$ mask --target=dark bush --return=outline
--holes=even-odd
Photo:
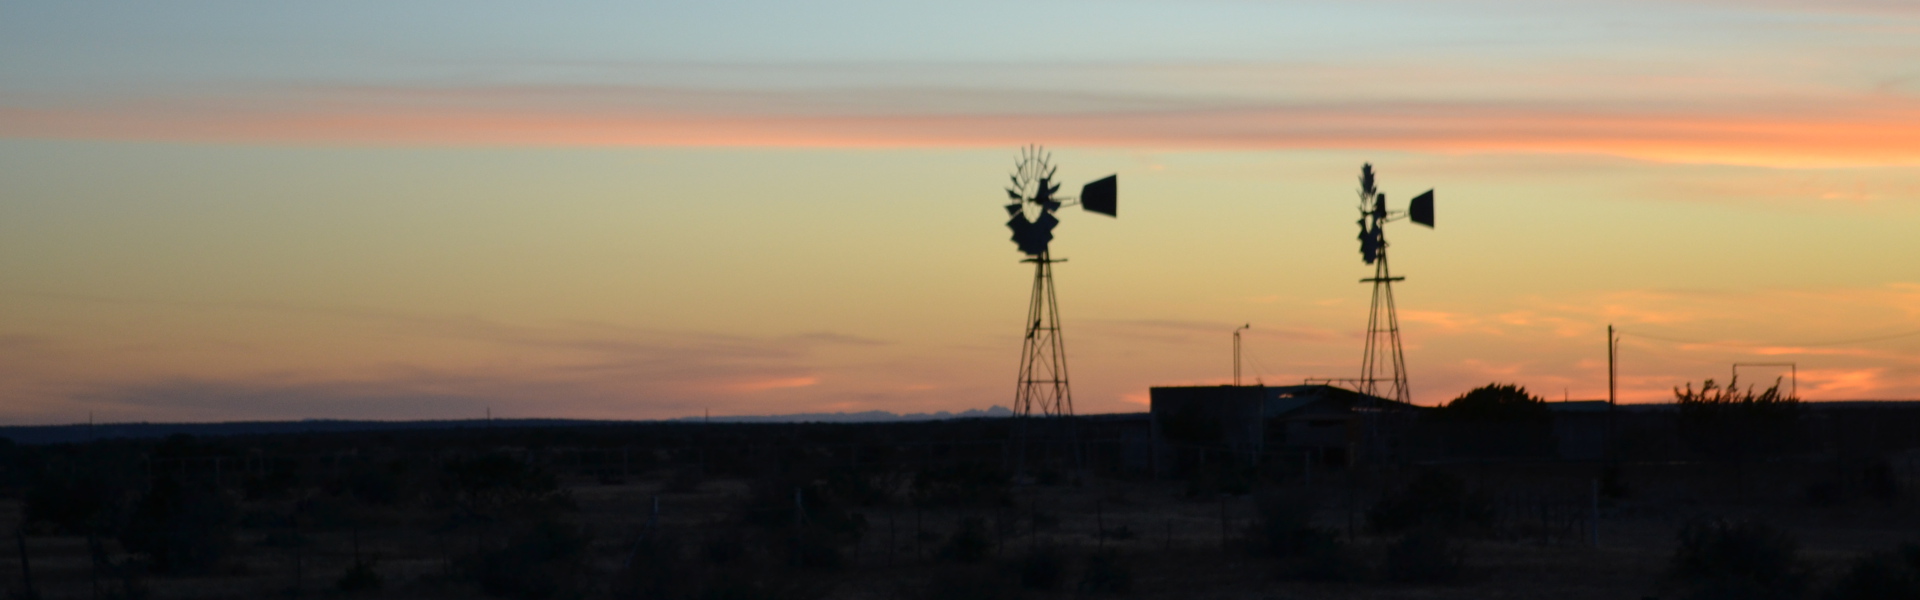
[[[1249,551],[1281,560],[1274,573],[1276,580],[1349,581],[1364,578],[1365,566],[1340,540],[1336,532],[1311,525],[1311,518],[1317,507],[1312,499],[1302,494],[1275,495],[1263,496],[1258,504],[1259,516],[1249,537]]]
[[[1834,462],[1824,477],[1803,486],[1803,497],[1807,504],[1818,507],[1825,507],[1843,504],[1859,499],[1869,499],[1885,502],[1897,499],[1901,493],[1901,485],[1890,464],[1881,458],[1857,462]]]
[[[992,550],[992,541],[984,520],[978,517],[965,517],[960,522],[955,531],[941,548],[940,553],[942,558],[968,564],[977,564],[985,561]]]
[[[750,576],[740,576],[736,574],[719,575],[697,596],[698,600],[815,600],[827,596],[834,587],[829,584],[803,579],[780,579],[761,574]]]
[[[1713,380],[1706,380],[1696,393],[1689,382],[1684,389],[1675,387],[1679,432],[1690,448],[1709,457],[1725,460],[1739,460],[1780,454],[1798,449],[1804,436],[1800,426],[1801,404],[1799,399],[1781,391],[1779,382],[1757,394],[1751,387],[1741,390],[1736,377],[1724,388],[1718,387]]]
[[[845,556],[839,541],[841,537],[838,533],[815,526],[800,528],[792,539],[790,562],[793,566],[809,569],[822,570],[832,570],[842,568],[845,563]]]
[[[1621,500],[1630,497],[1632,493],[1631,488],[1627,485],[1623,471],[1618,465],[1608,465],[1602,469],[1599,479],[1599,492],[1602,497],[1612,500]]]
[[[1201,498],[1223,494],[1239,496],[1251,493],[1257,480],[1257,472],[1253,466],[1225,460],[1218,460],[1204,465],[1197,465],[1189,471],[1186,493],[1189,497]]]
[[[1470,491],[1463,479],[1445,472],[1428,470],[1406,486],[1384,496],[1366,512],[1367,522],[1374,531],[1391,534],[1406,532],[1418,528],[1434,528],[1452,532],[1457,532],[1490,527],[1493,519],[1492,502],[1480,494]]]
[[[1012,499],[1010,491],[1011,479],[1008,474],[994,466],[981,463],[964,463],[955,465],[924,468],[914,474],[910,489],[914,504],[925,507],[999,507],[1011,505]]]
[[[468,571],[489,595],[528,600],[542,600],[550,598],[572,598],[582,596],[586,582],[586,552],[590,538],[577,527],[552,520],[542,520],[513,536],[504,547],[473,557],[468,564]]]
[[[376,590],[382,587],[383,580],[373,568],[377,563],[377,558],[369,558],[364,560],[356,560],[352,566],[336,581],[335,587],[341,592],[350,593]]]
[[[24,500],[24,517],[27,522],[50,524],[59,531],[74,534],[83,534],[105,524],[110,509],[120,501],[120,490],[103,478],[91,473],[57,470],[41,478],[37,485],[27,491]]]
[[[742,519],[748,523],[770,530],[783,530],[802,525],[831,534],[841,542],[851,542],[863,536],[868,526],[864,515],[850,512],[843,501],[819,482],[808,482],[785,476],[775,476],[754,480],[746,503],[740,507]]]
[[[1282,579],[1325,582],[1358,581],[1366,579],[1368,567],[1351,549],[1342,543],[1334,532],[1315,529],[1312,536],[1299,541],[1296,554],[1283,562],[1281,571],[1277,573]]]
[[[554,474],[505,454],[493,453],[447,461],[442,467],[442,486],[459,509],[466,513],[494,517],[521,517],[573,508],[571,498],[559,486]]]
[[[1083,572],[1079,587],[1081,593],[1123,593],[1131,590],[1133,582],[1131,566],[1118,551],[1110,549],[1098,552],[1089,557],[1086,568]]]
[[[1525,389],[1515,385],[1490,384],[1470,391],[1426,415],[1444,437],[1446,451],[1451,455],[1483,457],[1525,457],[1551,456],[1557,449],[1548,405],[1544,400],[1531,396]]]
[[[247,472],[242,476],[242,489],[247,500],[256,501],[285,498],[290,495],[302,479],[299,461],[282,459],[268,462],[261,473]]]
[[[1458,546],[1440,529],[1424,528],[1409,533],[1387,546],[1384,568],[1386,577],[1394,581],[1406,583],[1452,583],[1462,579],[1465,572],[1465,558]]]
[[[1021,590],[1009,581],[979,567],[956,567],[939,570],[926,583],[917,596],[926,600],[1002,600],[1019,597]]]
[[[1050,546],[1036,548],[1035,550],[1019,559],[1015,564],[1022,587],[1032,590],[1051,591],[1060,589],[1067,569],[1067,558],[1060,549]]]
[[[1920,559],[1920,547],[1910,544],[1903,547],[1901,552],[1877,553],[1862,556],[1853,561],[1824,596],[1828,600],[1909,600],[1920,597],[1920,570],[1916,569],[1916,561]]]
[[[226,494],[208,484],[181,482],[169,476],[154,480],[151,489],[137,503],[120,536],[122,542],[129,550],[147,556],[156,572],[181,574],[204,573],[213,569],[232,549],[234,528],[239,515],[238,507]]]
[[[684,598],[693,594],[698,587],[699,568],[683,554],[679,538],[669,530],[655,530],[637,539],[626,553],[624,569],[613,587],[626,597],[639,598]],[[740,561],[744,546],[730,546],[720,552],[722,556],[718,561],[709,553],[707,560],[713,564],[726,565]]]
[[[1490,384],[1470,391],[1431,412],[1431,418],[1444,421],[1469,422],[1542,422],[1550,420],[1551,416],[1544,400],[1530,395],[1525,388],[1512,384]]]
[[[407,472],[407,464],[399,459],[383,463],[355,463],[342,477],[328,484],[328,492],[350,497],[360,502],[383,506],[395,505],[402,500],[404,483]]]
[[[1250,536],[1248,549],[1257,554],[1280,557],[1290,556],[1297,552],[1304,538],[1313,536],[1317,533],[1311,525],[1312,516],[1317,509],[1317,502],[1304,494],[1266,494],[1257,499],[1257,516]]]
[[[696,466],[681,468],[675,471],[671,477],[666,481],[662,489],[664,493],[682,494],[695,493],[699,491],[705,479],[703,469]]]
[[[1693,586],[1695,597],[1728,597],[1741,594],[1755,594],[1751,598],[1798,598],[1805,590],[1805,570],[1797,556],[1797,543],[1786,533],[1753,520],[1694,519],[1683,525],[1678,534],[1678,545],[1670,563],[1669,572],[1671,576]]]

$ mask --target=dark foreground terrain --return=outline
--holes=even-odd
[[[1874,446],[1840,451],[1803,445],[1790,453],[1686,454],[1576,462],[1519,456],[1418,460],[1349,468],[1275,453],[1257,456],[1189,451],[1177,465],[1147,456],[1150,444],[1105,435],[1097,422],[1084,425],[1071,445],[1044,431],[1023,448],[1007,418],[922,423],[769,425],[647,424],[286,434],[0,447],[0,523],[19,525],[0,553],[0,579],[12,597],[69,598],[873,598],[930,599],[1109,597],[1154,598],[1876,598],[1920,595],[1920,534],[1920,465],[1900,431],[1881,431]]]

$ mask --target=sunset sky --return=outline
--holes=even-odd
[[[758,2],[332,2],[0,3],[0,424],[336,418],[574,417],[630,419],[835,411],[952,411],[1011,404],[1031,270],[1007,238],[1000,187],[1023,144],[1048,145],[1068,186],[1119,173],[1120,218],[1069,212],[1053,245],[1076,404],[1082,414],[1144,410],[1148,386],[1228,382],[1233,328],[1248,322],[1246,374],[1270,385],[1358,374],[1369,293],[1355,238],[1355,175],[1371,161],[1392,204],[1434,187],[1439,227],[1389,226],[1414,401],[1432,406],[1486,382],[1514,382],[1552,400],[1606,397],[1606,325],[1621,328],[1620,397],[1633,403],[1671,400],[1673,386],[1726,377],[1733,362],[1795,363],[1805,399],[1920,399],[1920,11],[1910,1],[1264,1]],[[1742,381],[1772,381],[1782,368],[1742,367]]]

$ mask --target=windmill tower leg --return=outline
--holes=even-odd
[[[1015,415],[1015,434],[1019,438],[1021,469],[1025,468],[1025,458],[1028,441],[1037,433],[1037,418],[1072,417],[1073,411],[1064,340],[1061,334],[1059,311],[1053,283],[1050,255],[1044,254],[1029,260],[1037,266],[1030,300],[1014,409]]]
[[[1359,391],[1374,397],[1383,397],[1403,403],[1412,403],[1391,283],[1405,279],[1391,276],[1384,248],[1377,259],[1375,277],[1363,281],[1373,283],[1373,290]],[[1388,452],[1381,429],[1381,411],[1376,408],[1366,411],[1364,425],[1366,438],[1360,450],[1366,453],[1369,461],[1383,459]],[[1382,369],[1390,370],[1391,379],[1386,389],[1381,389],[1380,378]]]
[[[1391,283],[1405,279],[1391,276],[1386,257],[1383,251],[1376,263],[1376,276],[1361,282],[1374,284],[1366,338],[1359,392],[1410,403],[1410,393]],[[1380,389],[1381,370],[1390,370],[1390,382],[1385,390]]]

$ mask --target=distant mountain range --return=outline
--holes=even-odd
[[[0,437],[18,444],[51,444],[84,442],[97,439],[149,439],[181,434],[200,436],[220,436],[373,431],[432,430],[492,427],[553,427],[607,425],[654,422],[781,423],[817,422],[828,423],[857,423],[923,421],[974,418],[1011,417],[1011,409],[996,405],[985,410],[973,409],[957,413],[948,412],[900,414],[880,411],[793,414],[789,415],[689,417],[659,421],[536,419],[373,421],[313,419],[293,421],[264,421],[197,423],[130,423],[0,426]]]
[[[996,405],[984,410],[972,409],[957,414],[949,412],[898,414],[885,411],[818,413],[804,413],[788,415],[756,416],[688,417],[674,420],[684,422],[697,422],[701,421],[735,423],[787,423],[798,422],[853,423],[939,420],[973,418],[1012,417],[1014,413],[1011,409]]]

